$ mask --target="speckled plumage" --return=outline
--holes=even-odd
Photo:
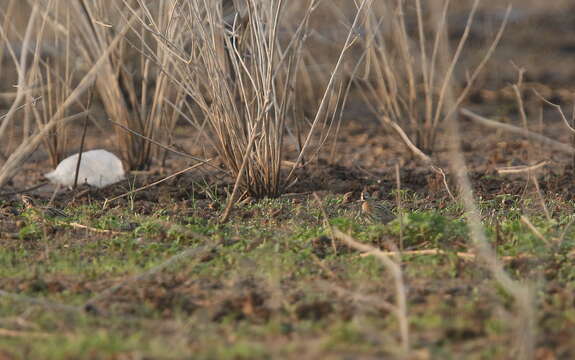
[[[22,195],[21,200],[27,210],[31,212],[34,221],[41,222],[46,218],[63,217],[70,217],[65,212],[59,209],[52,207],[41,207],[36,205],[31,197],[27,195]]]
[[[377,223],[381,223],[386,224],[390,222],[396,218],[391,209],[381,202],[371,199],[367,192],[362,192],[361,197],[361,211],[362,215],[372,222]]]

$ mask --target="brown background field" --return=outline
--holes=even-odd
[[[533,87],[563,105],[569,105],[574,97],[575,83],[575,64],[572,59],[575,52],[575,42],[572,38],[574,5],[567,1],[553,1],[543,4],[539,1],[518,1],[511,1],[513,7],[508,28],[498,49],[482,74],[467,105],[483,115],[513,121],[517,118],[516,106],[508,87],[517,80],[517,66],[525,69],[526,92],[527,104],[533,129],[565,143],[570,141],[570,137],[557,122],[558,116],[547,107],[543,124],[537,119],[540,106],[529,89]],[[384,172],[399,159],[403,165],[416,166],[403,145],[376,120],[359,98],[352,93],[344,118],[343,129],[339,135],[337,157],[325,159],[349,168],[356,166],[378,173]],[[491,170],[496,166],[527,161],[522,145],[529,145],[520,139],[506,136],[488,129],[479,128],[464,120],[465,149],[476,170],[480,171]],[[348,1],[338,1],[338,9],[324,2],[311,24],[319,35],[310,39],[317,64],[313,71],[318,73],[317,91],[321,90],[323,77],[332,67],[346,34],[344,13],[352,13],[353,6]],[[483,1],[461,64],[457,69],[460,80],[475,65],[489,44],[503,17],[506,5],[498,1]],[[14,180],[19,187],[41,182],[41,173],[50,170],[45,162],[46,156],[39,150],[33,156],[25,171]],[[463,31],[471,1],[459,1],[452,4],[450,15],[450,34],[455,42]],[[108,135],[102,136],[101,131],[109,127],[104,122],[99,128],[91,127],[88,133],[88,148],[103,147],[116,152],[114,139]],[[177,132],[177,144],[190,152],[210,156],[210,150],[190,143],[189,130],[183,128]],[[536,150],[529,152],[531,162],[549,158],[559,160],[558,167],[564,166],[571,161],[536,145]],[[3,79],[0,91],[11,92],[14,74],[8,68],[2,72]],[[14,21],[15,27],[22,31],[29,11],[26,6],[21,6]],[[71,139],[69,154],[76,151],[79,147],[79,129]],[[293,3],[288,14],[297,19],[301,5]],[[19,141],[11,136],[11,142],[3,145],[3,149],[11,149]],[[178,159],[173,158],[171,166],[174,170],[181,166]],[[0,105],[10,105],[7,96]],[[303,110],[310,114],[315,110],[311,107]],[[354,60],[352,55],[348,60],[351,64]],[[8,0],[2,0],[0,4],[7,4]]]
[[[319,156],[298,172],[298,182],[277,199],[243,198],[227,224],[218,221],[234,180],[208,168],[197,169],[139,193],[106,202],[189,166],[188,160],[171,154],[164,166],[156,158],[149,170],[132,172],[126,181],[102,190],[85,188],[60,192],[50,204],[71,213],[73,225],[57,220],[38,220],[34,207],[27,209],[15,193],[0,197],[0,265],[0,290],[55,302],[35,306],[1,294],[0,326],[15,332],[0,332],[0,359],[24,359],[44,349],[54,358],[160,359],[172,351],[177,359],[194,354],[207,359],[291,358],[295,359],[400,358],[398,329],[391,305],[397,296],[392,275],[384,266],[334,239],[325,222],[327,216],[338,226],[373,246],[394,252],[403,240],[408,251],[445,250],[441,256],[406,256],[400,265],[405,277],[412,348],[409,359],[455,358],[500,359],[516,358],[517,322],[522,314],[482,261],[477,261],[461,203],[452,200],[446,189],[459,190],[450,171],[444,128],[434,152],[429,154],[448,174],[446,179],[408,151],[404,143],[366,108],[357,86],[353,86],[337,138],[329,138]],[[532,349],[535,360],[574,358],[575,318],[573,314],[573,211],[575,166],[571,157],[539,143],[460,117],[462,149],[489,240],[512,279],[535,283],[537,340]],[[575,5],[572,0],[513,0],[510,21],[502,40],[463,106],[499,122],[521,126],[519,112],[511,87],[518,79],[518,68],[524,68],[524,98],[529,130],[569,145],[575,141],[557,113],[534,95],[533,89],[564,108],[569,118],[575,102]],[[354,0],[325,0],[311,21],[315,34],[309,38],[313,87],[319,94],[346,37]],[[483,0],[457,71],[459,86],[487,49],[503,18],[507,3],[495,0]],[[51,169],[47,154],[40,146],[2,193],[19,190],[44,182],[43,174]],[[86,148],[105,148],[119,154],[118,144],[101,103],[96,99],[94,121],[88,128]],[[181,121],[172,136],[171,147],[205,158],[216,157],[215,150],[195,138],[196,131]],[[391,224],[374,224],[363,217],[364,191],[399,215]],[[452,1],[449,36],[454,46],[463,31],[472,1]],[[0,81],[0,113],[9,107],[16,75],[9,61],[4,60]],[[195,246],[180,265],[150,274],[144,272]],[[546,164],[533,174],[503,175],[497,171],[510,166],[541,164]],[[48,185],[29,193],[41,204],[47,204],[56,187]],[[67,154],[79,151],[81,123],[73,125]],[[0,150],[7,154],[21,142],[18,124]],[[301,15],[301,3],[292,1],[283,31]],[[285,159],[292,162],[297,153],[293,138],[285,141]],[[21,32],[29,11],[23,5],[13,23]],[[309,120],[316,110],[312,102],[301,102],[301,112]],[[357,52],[351,52],[340,76],[344,78],[354,62]],[[35,334],[42,338],[38,343],[27,342],[21,334]],[[104,294],[94,306],[80,307],[86,301]],[[535,230],[527,226],[522,216],[535,222]],[[46,48],[47,56],[54,56],[54,49]],[[10,1],[0,0],[0,10]],[[18,47],[17,35],[10,40]]]

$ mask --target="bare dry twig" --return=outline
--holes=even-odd
[[[5,337],[13,337],[34,338],[46,338],[52,336],[51,334],[38,332],[20,331],[6,329],[0,328],[0,337],[4,336]]]
[[[461,108],[460,113],[470,119],[480,124],[485,126],[502,130],[529,138],[531,140],[536,141],[544,145],[549,146],[570,155],[575,155],[575,149],[569,145],[562,143],[544,136],[513,125],[502,123],[479,115],[467,109]]]
[[[507,175],[511,175],[527,173],[532,173],[543,168],[544,167],[549,164],[549,161],[542,161],[538,163],[533,165],[523,166],[517,166],[498,168],[497,171],[500,174]]]
[[[406,357],[409,353],[410,349],[409,332],[409,327],[406,289],[403,277],[403,273],[400,265],[394,261],[385,253],[371,246],[363,244],[357,241],[350,236],[336,228],[331,229],[335,236],[349,246],[366,254],[374,256],[381,261],[387,270],[390,271],[394,279],[396,292],[396,309],[395,313],[399,324],[402,347],[402,352]]]

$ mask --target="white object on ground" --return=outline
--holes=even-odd
[[[83,152],[82,154],[78,177],[78,185],[87,184],[100,188],[104,187],[122,180],[126,177],[125,176],[121,160],[115,155],[105,150],[99,149]],[[74,154],[61,161],[54,170],[44,175],[54,184],[72,187],[74,182],[79,154]]]

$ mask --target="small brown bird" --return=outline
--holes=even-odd
[[[374,223],[379,223],[386,224],[390,222],[396,218],[391,209],[381,202],[378,202],[374,199],[370,198],[370,194],[365,191],[361,193],[361,211],[362,215]]]
[[[61,210],[56,208],[47,206],[45,207],[37,206],[31,197],[27,195],[21,195],[21,200],[25,207],[31,214],[34,221],[41,222],[47,218],[64,217],[70,217],[68,214]]]

